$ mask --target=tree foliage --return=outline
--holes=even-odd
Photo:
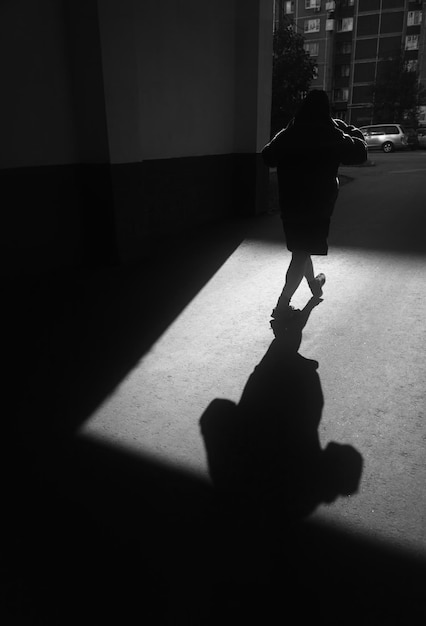
[[[304,37],[295,31],[291,23],[286,23],[275,30],[273,41],[273,64],[272,97],[271,129],[273,134],[287,124],[294,115],[303,97],[308,90],[316,70],[316,65],[304,48]]]
[[[380,62],[376,82],[373,88],[373,123],[406,123],[417,126],[418,110],[423,95],[423,89],[419,84],[417,71],[408,71],[402,51],[397,51],[393,56]]]

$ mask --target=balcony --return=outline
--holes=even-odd
[[[347,88],[337,88],[333,90],[333,102],[340,102],[338,103],[348,102],[349,98],[349,89]]]

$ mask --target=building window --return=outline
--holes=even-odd
[[[306,33],[319,32],[320,30],[320,18],[317,18],[313,19],[305,20],[304,25],[304,32]]]
[[[352,31],[353,29],[353,20],[352,16],[347,18],[343,18],[338,20],[337,27],[338,32]]]
[[[405,49],[408,50],[417,50],[419,47],[419,36],[417,35],[407,35],[405,41]]]
[[[284,10],[285,14],[293,14],[294,12],[294,1],[292,0],[285,2]]]
[[[334,117],[343,121],[346,122],[348,117],[347,111],[337,111],[334,113]]]
[[[313,69],[313,80],[319,79],[318,78],[319,70],[317,64]]]
[[[305,9],[320,9],[321,4],[321,0],[305,0]]]
[[[405,70],[409,72],[416,72],[418,68],[418,60],[416,59],[410,59],[405,62]]]
[[[408,16],[407,25],[409,26],[420,25],[422,21],[422,12],[420,11],[410,11],[408,12]]]
[[[349,99],[349,89],[347,88],[340,88],[334,90],[334,100],[337,101],[348,101]]]
[[[305,42],[304,44],[304,48],[307,53],[311,56],[314,57],[318,56],[319,52],[319,43],[317,42]]]
[[[350,73],[350,65],[345,64],[337,67],[337,72],[340,77],[349,77]]]
[[[340,54],[351,54],[352,50],[352,46],[351,42],[343,41],[345,42],[339,42],[337,45],[337,53]]]

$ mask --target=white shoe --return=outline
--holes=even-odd
[[[312,293],[314,297],[319,298],[323,295],[323,291],[322,288],[325,283],[326,279],[325,275],[323,273],[319,273],[314,279],[314,280],[308,283]]]

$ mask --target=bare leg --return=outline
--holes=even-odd
[[[314,280],[314,272],[312,260],[310,256],[308,256],[306,260],[305,267],[305,271],[304,275],[308,283],[309,283]]]
[[[287,271],[285,284],[282,292],[277,304],[277,308],[284,308],[288,306],[291,299],[301,282],[304,276],[305,276],[307,259],[311,260],[308,254],[309,253],[298,251],[292,253],[292,257]],[[311,269],[313,274],[312,263],[311,263]]]
[[[325,275],[321,273],[315,277],[311,258],[309,256],[306,262],[305,267],[305,276],[314,297],[319,298],[323,295],[322,287],[325,282]]]

